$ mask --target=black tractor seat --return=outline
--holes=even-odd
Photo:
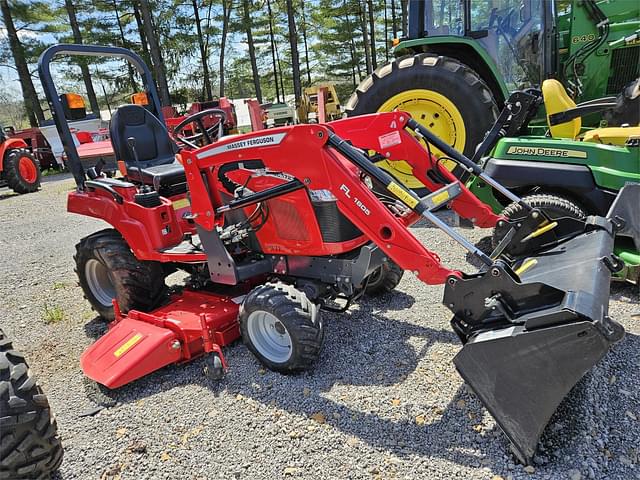
[[[149,111],[140,105],[125,105],[118,108],[111,119],[109,128],[112,146],[117,159],[125,162],[127,180],[136,183],[141,182],[146,185],[152,186],[161,196],[168,197],[187,192],[186,177],[182,165],[176,161],[175,156],[179,149],[170,137],[165,125]],[[127,143],[129,138],[135,139],[135,151],[137,155],[137,162],[131,147]]]
[[[176,163],[160,165],[144,168],[127,165],[127,176],[130,181],[152,186],[162,196],[169,197],[187,192],[187,185],[185,172],[183,166],[178,162],[174,162]]]

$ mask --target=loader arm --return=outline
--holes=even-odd
[[[340,137],[348,140],[355,147],[365,150],[374,150],[390,161],[404,161],[412,167],[412,174],[432,193],[448,184],[459,184],[461,193],[450,203],[450,207],[460,216],[473,222],[475,226],[483,228],[493,228],[501,217],[493,212],[490,207],[481,201],[462,184],[453,173],[439,164],[440,160],[433,155],[429,151],[425,152],[425,148],[408,130],[408,123],[411,117],[403,112],[393,112],[347,118],[335,121],[329,124],[334,133]]]
[[[193,152],[183,151],[184,163],[192,199],[192,213],[198,225],[210,232],[221,220],[216,211],[222,207],[215,195],[208,194],[216,189],[215,169],[225,164],[260,159],[270,170],[281,171],[302,181],[309,190],[327,190],[336,196],[339,210],[359,229],[403,269],[412,271],[424,282],[430,284],[442,284],[451,275],[461,275],[441,265],[439,256],[422,245],[409,230],[404,220],[390,211],[363,182],[360,176],[361,170],[357,168],[334,147],[328,143],[336,135],[325,125],[302,125],[269,130],[269,134],[259,133],[245,136],[241,142],[231,139]],[[303,161],[298,160],[299,152],[305,152]],[[417,144],[413,138],[407,134],[408,140]]]

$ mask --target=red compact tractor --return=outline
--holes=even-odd
[[[7,135],[0,125],[0,186],[7,186],[11,189],[20,194],[29,193],[37,191],[40,185],[41,176],[40,165],[38,161],[33,154],[29,151],[27,143],[21,138],[12,138]]]
[[[117,388],[172,363],[183,362],[203,356],[212,376],[220,376],[226,366],[222,348],[240,338],[267,368],[286,373],[309,369],[320,355],[324,335],[323,310],[344,310],[367,291],[392,290],[406,269],[428,284],[445,284],[444,303],[453,313],[451,324],[464,346],[454,359],[456,367],[505,432],[523,463],[531,461],[541,432],[562,398],[623,334],[623,328],[607,316],[610,276],[622,263],[612,254],[614,233],[625,224],[620,216],[550,220],[541,209],[532,208],[403,112],[382,113],[323,124],[288,126],[226,138],[201,126],[206,115],[225,115],[218,110],[204,110],[184,120],[199,126],[200,138],[184,140],[178,127],[173,140],[166,130],[150,72],[139,56],[120,48],[59,44],[46,50],[39,62],[40,76],[78,188],[68,196],[68,211],[105,220],[112,227],[83,238],[77,246],[77,274],[87,299],[100,314],[111,321],[108,332],[83,353],[80,364],[88,377],[110,388]],[[56,55],[111,55],[129,60],[143,76],[153,109],[125,104],[113,115],[110,128],[114,152],[127,168],[121,179],[103,177],[98,168],[83,172],[51,78],[49,65]],[[490,255],[482,252],[432,213],[445,204],[479,227],[493,227],[500,219],[429,153],[432,145],[528,212],[526,217],[517,221]],[[407,227],[424,217],[477,257],[485,265],[478,272],[468,274],[442,266],[438,255],[420,243]],[[374,165],[380,157],[406,161],[431,193],[421,198]],[[189,274],[183,286],[168,292],[164,278],[178,269]],[[621,195],[638,194],[637,190],[624,189]]]

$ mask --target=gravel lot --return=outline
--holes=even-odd
[[[202,362],[166,368],[117,392],[118,405],[92,416],[81,416],[93,407],[86,394],[78,360],[81,353],[105,327],[83,299],[73,269],[74,245],[81,237],[103,227],[100,222],[66,213],[66,193],[74,185],[68,176],[47,177],[39,193],[18,197],[4,189],[0,191],[1,251],[0,325],[24,353],[44,388],[57,415],[65,452],[60,479],[367,478],[451,478],[640,479],[640,320],[632,320],[629,315],[640,311],[640,299],[632,286],[613,284],[610,313],[626,327],[627,335],[574,389],[557,413],[545,433],[533,473],[516,464],[498,427],[466,388],[450,362],[460,346],[448,323],[450,314],[440,303],[443,288],[426,286],[407,273],[395,294],[366,301],[342,315],[326,314],[327,332],[322,358],[312,373],[287,377],[262,369],[253,356],[239,343],[225,350],[231,369],[222,383],[210,382],[202,375]],[[462,250],[436,229],[418,227],[413,231],[451,266],[470,270]],[[65,312],[63,321],[46,324],[44,310],[59,307]],[[488,232],[464,230],[475,242]]]

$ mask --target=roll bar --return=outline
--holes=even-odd
[[[164,121],[156,88],[151,72],[141,57],[126,48],[91,45],[71,44],[59,44],[48,48],[40,56],[38,62],[38,71],[45,95],[55,124],[67,157],[68,166],[73,175],[79,190],[84,190],[86,176],[64,113],[63,107],[51,75],[50,65],[56,56],[64,55],[102,57],[106,56],[124,59],[130,63],[140,74],[154,115],[162,122]]]

